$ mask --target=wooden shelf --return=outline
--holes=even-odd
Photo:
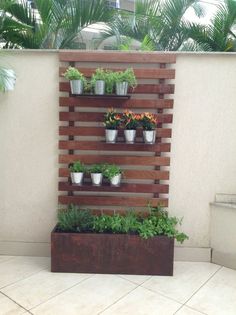
[[[109,99],[130,99],[131,95],[127,94],[128,95],[123,95],[109,94],[99,95],[95,94],[91,94],[87,93],[89,94],[72,94],[72,98],[73,97],[81,98],[79,97],[86,98],[97,98],[102,99],[100,98]]]

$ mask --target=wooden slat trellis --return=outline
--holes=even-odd
[[[147,204],[168,206],[168,196],[169,188],[168,184],[170,159],[168,155],[170,151],[171,125],[173,118],[171,111],[173,107],[173,102],[175,70],[173,66],[177,57],[171,53],[110,52],[98,51],[94,52],[82,51],[60,51],[59,56],[60,62],[59,73],[61,80],[59,84],[60,95],[59,100],[60,111],[59,116],[60,123],[59,132],[59,162],[60,166],[59,171],[59,203],[64,204],[72,203],[96,209],[126,209],[132,207],[146,207]],[[71,96],[69,85],[61,76],[69,65],[75,66],[88,77],[99,67],[112,70],[123,70],[129,67],[133,68],[138,80],[138,85],[131,93],[131,99],[126,99],[111,97]],[[128,144],[124,143],[123,131],[119,130],[119,141],[115,144],[105,144],[103,121],[104,114],[111,106],[121,113],[125,109],[130,109],[138,113],[150,111],[158,115],[157,142],[153,145],[144,144],[141,139],[141,130],[138,130],[137,135],[139,142],[134,144]],[[106,183],[100,187],[93,187],[88,179],[82,187],[70,183],[68,165],[76,160],[80,160],[86,164],[101,163],[105,162],[119,164],[124,170],[124,179],[120,187],[112,187]]]

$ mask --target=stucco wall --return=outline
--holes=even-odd
[[[47,247],[50,239],[50,231],[55,223],[57,204],[57,171],[58,95],[58,65],[57,52],[42,51],[17,51],[10,54],[7,58],[9,65],[17,72],[17,83],[14,91],[0,95],[0,142],[1,146],[0,165],[0,253],[15,252],[21,254],[30,251],[24,250],[25,246],[34,254],[46,243]],[[236,103],[235,99],[236,77],[236,55],[208,54],[178,54],[176,68],[174,116],[171,161],[170,184],[170,209],[171,213],[184,217],[183,228],[188,234],[190,238],[183,246],[197,248],[209,247],[209,227],[210,211],[209,202],[213,201],[215,193],[221,192],[228,193],[236,193],[236,165],[235,161],[236,153]]]

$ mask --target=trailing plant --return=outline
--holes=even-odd
[[[91,165],[88,169],[88,172],[91,173],[99,173],[103,174],[106,168],[106,164],[95,164]]]
[[[63,210],[59,210],[58,215],[58,227],[61,231],[70,232],[83,232],[92,230],[93,226],[94,217],[93,216],[89,210],[82,210],[76,206],[74,205],[69,205],[67,209]]]
[[[104,173],[104,177],[108,178],[110,180],[115,176],[120,175],[118,174],[122,174],[122,171],[120,167],[116,165],[112,164],[109,164],[105,165]]]
[[[105,90],[107,94],[112,94],[114,90],[115,82],[114,76],[114,72],[110,70],[106,70],[105,75]]]
[[[79,161],[74,162],[72,165],[71,164],[69,168],[71,172],[76,173],[82,172],[82,173],[86,171],[86,166],[82,163]]]
[[[125,129],[130,130],[134,130],[139,126],[140,122],[141,115],[133,113],[132,111],[127,110],[123,113],[122,117],[122,121],[124,125]]]
[[[132,68],[129,68],[124,71],[122,71],[114,72],[114,81],[117,83],[127,82],[130,87],[135,88],[137,84],[137,81]]]
[[[156,127],[157,123],[157,119],[154,114],[148,112],[144,112],[146,113],[141,114],[140,121],[140,123],[143,129],[146,130],[154,130]]]
[[[84,85],[86,82],[86,80],[84,76],[77,68],[73,67],[68,67],[68,68],[64,74],[63,75],[66,79],[71,80],[79,80],[83,81]]]
[[[116,214],[112,216],[106,215],[92,215],[90,211],[80,209],[77,207],[72,205],[66,210],[60,211],[58,215],[58,226],[59,230],[63,231],[104,233],[125,234],[136,234],[145,239],[152,237],[163,235],[174,238],[181,243],[189,237],[185,234],[178,231],[177,226],[181,224],[182,220],[175,217],[169,217],[168,212],[160,207],[149,207],[149,212],[145,215],[132,211],[128,211],[126,215]]]
[[[121,115],[116,112],[112,107],[111,110],[110,108],[106,114],[105,112],[104,119],[104,125],[106,128],[107,129],[111,129],[116,130],[120,125],[122,121],[121,116]]]

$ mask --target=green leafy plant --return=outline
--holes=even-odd
[[[104,119],[104,125],[106,128],[107,129],[111,129],[116,130],[120,125],[122,121],[121,115],[116,112],[112,107],[111,110],[110,108],[106,114],[105,112]]]
[[[77,207],[77,206],[73,205],[69,205],[67,209],[63,210],[59,210],[58,215],[58,227],[61,231],[70,232],[81,232],[88,231],[92,230],[94,218],[90,211],[88,210],[82,210]]]
[[[88,168],[88,172],[91,173],[99,173],[103,174],[105,170],[106,166],[106,164],[94,164],[92,165]]]
[[[130,87],[135,88],[137,84],[137,81],[132,68],[129,68],[124,71],[122,71],[114,72],[114,80],[116,83],[127,82]]]
[[[96,81],[100,80],[105,81],[106,81],[106,72],[105,70],[101,68],[98,68],[94,71],[96,72],[92,74],[91,80],[90,83],[91,81],[91,85],[94,89]]]
[[[184,240],[189,239],[187,235],[179,231],[177,227],[182,223],[182,220],[175,217],[169,217],[168,212],[160,207],[153,207],[149,206],[149,212],[145,215],[132,211],[128,211],[126,215],[116,214],[112,216],[106,215],[92,215],[89,210],[82,210],[75,206],[70,205],[67,210],[59,211],[58,218],[58,229],[65,232],[85,232],[104,233],[127,234],[136,234],[145,239],[156,236],[163,235],[173,238],[182,243]]]
[[[125,110],[122,116],[122,121],[124,125],[124,128],[128,130],[137,130],[135,129],[139,126],[140,122],[141,115],[133,113],[132,111],[126,110]]]
[[[71,80],[82,80],[84,84],[85,82],[86,84],[86,80],[83,74],[76,68],[72,67],[68,67],[68,68],[64,74],[63,75],[66,79]]]
[[[115,81],[114,76],[114,72],[110,70],[106,70],[105,75],[105,90],[107,94],[112,94],[114,91]]]
[[[122,172],[122,171],[120,167],[116,165],[112,164],[108,164],[106,165],[105,166],[104,173],[104,177],[108,178],[110,180],[115,176],[123,173]]]
[[[77,173],[82,172],[82,173],[86,171],[86,168],[84,164],[79,161],[77,161],[71,165],[70,166],[69,168],[71,172]]]
[[[157,119],[155,115],[151,113],[147,112],[146,112],[142,114],[141,115],[140,120],[140,124],[144,130],[154,130],[156,127],[157,123]]]

